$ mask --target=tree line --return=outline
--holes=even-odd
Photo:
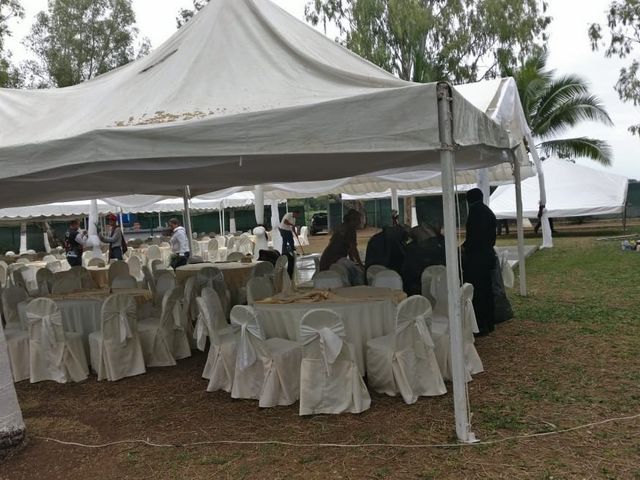
[[[527,118],[543,154],[549,155],[589,157],[604,164],[610,163],[611,154],[609,146],[600,140],[587,138],[558,139],[567,129],[584,120],[612,124],[601,101],[590,93],[586,81],[576,76],[558,76],[546,66],[547,29],[552,20],[547,14],[547,0],[306,0],[305,17],[310,24],[339,32],[336,41],[368,60],[403,79],[418,82],[446,80],[456,84],[510,75],[516,79]],[[149,40],[139,34],[131,0],[49,0],[47,10],[38,13],[23,43],[32,54],[30,60],[17,63],[5,46],[10,22],[25,18],[21,0],[0,0],[0,86],[16,88],[64,87],[77,84],[121,66],[147,53],[150,48]],[[594,23],[587,33],[594,49],[604,49],[605,55],[628,58],[631,64],[620,72],[620,78],[615,87],[621,99],[640,105],[640,61],[636,53],[640,38],[640,3],[636,0],[612,0],[606,27]],[[194,8],[179,10],[176,20],[178,29],[210,0],[193,0]],[[640,134],[640,124],[629,128],[633,133]]]

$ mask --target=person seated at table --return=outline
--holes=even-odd
[[[86,231],[80,231],[78,221],[74,219],[70,221],[68,230],[65,234],[64,243],[64,247],[66,255],[66,258],[70,266],[82,266],[82,254],[88,238]]]
[[[404,259],[406,242],[409,237],[407,231],[404,226],[397,224],[396,225],[383,227],[382,231],[372,236],[368,243],[365,258],[365,268],[367,269],[373,265],[381,265],[400,273]]]
[[[346,259],[342,262],[350,270],[351,284],[356,285],[364,284],[364,272],[363,263],[360,258],[357,246],[357,229],[360,225],[361,221],[361,214],[357,211],[352,209],[347,212],[343,218],[343,223],[336,227],[330,240],[328,245],[321,255],[319,269],[321,271],[329,270],[332,265],[342,259]]]
[[[169,226],[172,233],[170,241],[172,253],[170,265],[174,270],[179,267],[187,264],[190,254],[190,250],[189,243],[186,231],[177,218],[171,218],[169,221]]]
[[[422,274],[425,268],[434,265],[445,265],[446,261],[444,242],[444,237],[440,234],[439,229],[429,225],[413,227],[409,234],[411,241],[405,248],[405,254],[400,273],[403,281],[404,290],[409,296],[421,294],[422,288]]]
[[[99,230],[99,237],[102,242],[109,244],[109,260],[122,260],[125,247],[124,248],[125,242],[121,227],[118,225],[116,215],[110,214],[107,219],[111,229],[109,235],[103,235]]]

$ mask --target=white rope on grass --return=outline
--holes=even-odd
[[[104,448],[116,445],[127,444],[140,444],[152,447],[163,448],[182,448],[209,445],[276,445],[303,448],[377,448],[381,447],[392,448],[419,449],[428,448],[454,448],[464,446],[493,445],[510,441],[563,434],[609,423],[634,420],[640,417],[640,413],[630,416],[612,418],[564,429],[545,432],[527,434],[471,443],[431,444],[404,444],[382,443],[346,444],[334,443],[297,443],[274,440],[254,441],[218,440],[184,443],[162,444],[140,439],[129,439],[100,444],[85,444],[77,442],[70,442],[48,437],[34,436],[34,438],[64,445],[95,449]]]

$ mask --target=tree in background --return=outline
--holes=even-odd
[[[30,77],[30,82],[33,86],[44,87],[64,87],[77,84],[121,66],[148,52],[150,42],[144,38],[136,49],[135,45],[138,35],[138,30],[135,26],[135,17],[130,0],[49,0],[47,12],[42,11],[37,15],[30,34],[26,39],[26,44],[36,56],[37,60],[26,62],[25,71]]]
[[[611,127],[612,122],[600,99],[590,93],[588,85],[582,78],[572,75],[556,77],[554,71],[546,68],[547,54],[543,52],[534,55],[525,61],[522,67],[514,71],[507,70],[504,73],[515,78],[526,118],[535,139],[540,142],[536,147],[546,156],[555,155],[561,158],[585,157],[607,166],[611,164],[611,148],[605,141],[586,137],[568,138],[557,138],[570,128],[584,121],[595,121]]]
[[[0,87],[15,87],[20,86],[21,82],[20,73],[10,62],[11,53],[6,51],[4,47],[4,39],[11,34],[8,23],[12,18],[23,18],[24,12],[18,0],[0,0]]]
[[[178,14],[178,16],[176,19],[178,29],[185,24],[200,10],[210,1],[208,0],[193,0],[194,10],[188,9],[181,9]]]
[[[640,56],[632,57],[635,49],[640,46],[640,0],[617,0],[611,2],[607,19],[607,25],[609,29],[609,38],[605,41],[601,25],[595,23],[591,25],[588,32],[593,50],[604,48],[605,57],[617,56],[623,59],[630,58],[631,62],[629,66],[621,69],[615,88],[621,100],[625,102],[632,102],[634,106],[640,105]],[[640,123],[629,127],[629,131],[633,134],[640,135]]]
[[[551,20],[545,13],[547,5],[545,0],[308,0],[305,10],[306,19],[313,24],[335,25],[345,46],[359,55],[403,79],[419,82],[446,80],[456,83],[469,82],[496,77],[506,68],[512,68],[531,54],[542,49],[547,39],[545,31]]]

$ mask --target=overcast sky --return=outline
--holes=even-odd
[[[606,11],[610,0],[549,0],[549,13],[553,18],[550,30],[549,65],[560,73],[578,74],[589,82],[593,93],[601,98],[616,126],[610,128],[597,124],[586,124],[567,134],[573,136],[589,136],[606,140],[612,145],[614,154],[613,166],[607,170],[640,180],[640,138],[631,136],[627,130],[628,124],[637,123],[640,113],[640,108],[620,102],[613,88],[620,68],[625,63],[618,59],[605,59],[602,52],[592,52],[587,36],[588,25],[593,22],[606,23]],[[192,0],[133,0],[139,29],[142,35],[147,36],[155,48],[175,32],[176,26],[175,18],[179,9],[192,7]],[[27,14],[25,20],[12,26],[14,35],[8,46],[14,53],[14,60],[18,61],[27,54],[19,42],[27,34],[35,14],[46,8],[47,0],[21,0]],[[305,0],[272,0],[298,18],[303,19]],[[595,168],[601,168],[594,162],[580,159],[578,163]]]

